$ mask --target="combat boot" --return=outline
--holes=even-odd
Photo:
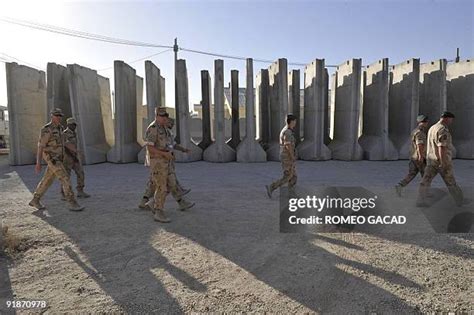
[[[195,205],[195,203],[187,201],[188,200],[182,199],[178,202],[179,206],[178,210],[184,211],[191,208]]]
[[[402,197],[402,186],[399,184],[398,183],[395,187],[395,190],[398,197]]]
[[[141,209],[145,209],[149,208],[148,204],[146,204],[150,201],[148,200],[150,199],[143,197],[140,202],[138,206]]]
[[[84,206],[79,205],[76,200],[72,200],[70,201],[69,202],[69,210],[72,211],[82,211],[84,208]]]
[[[89,198],[90,196],[89,194],[85,193],[83,189],[78,189],[77,197],[80,198]]]
[[[36,197],[32,197],[34,198],[29,202],[29,205],[37,209],[37,210],[41,210],[47,208],[40,202],[40,198]]]
[[[154,220],[158,222],[164,223],[168,223],[172,221],[167,217],[162,209],[155,209],[154,212]]]
[[[265,185],[266,190],[267,194],[270,199],[272,198],[272,194],[273,190],[271,187],[271,185]]]
[[[190,192],[192,190],[190,189],[184,189],[182,190],[180,195],[183,196],[184,196]]]

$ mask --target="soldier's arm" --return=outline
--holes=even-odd
[[[437,154],[441,167],[443,167],[443,168],[447,166],[447,156],[448,146],[449,144],[447,143],[448,139],[448,135],[444,130],[442,133],[441,131],[437,137],[437,141],[436,141],[438,156]]]
[[[422,161],[426,158],[425,154],[426,150],[425,149],[426,137],[420,134],[415,137],[415,144],[416,142],[418,160],[421,161]]]
[[[191,151],[190,150],[181,146],[182,145],[176,144],[174,145],[174,149],[175,149],[179,151],[187,153]]]
[[[51,134],[48,128],[43,128],[41,131],[38,143],[36,160],[35,171],[38,174],[41,170],[41,162],[43,154],[43,151],[46,145],[49,140]]]
[[[159,150],[152,145],[146,144],[148,145],[146,145],[149,151],[151,156],[154,157],[162,157],[166,159],[170,159],[172,158],[172,154],[170,152],[166,152]]]
[[[70,151],[73,153],[77,154],[78,152],[77,148],[76,147],[76,146],[71,143],[65,143],[65,147]]]
[[[283,143],[285,147],[290,153],[290,158],[294,160],[295,159],[294,152],[294,147],[292,142],[288,139],[289,136],[286,132],[283,138]]]

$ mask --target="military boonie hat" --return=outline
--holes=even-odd
[[[428,116],[421,114],[417,116],[417,122],[424,122],[428,121]]]
[[[155,115],[161,116],[163,117],[167,117],[170,115],[166,112],[166,108],[164,107],[159,107],[155,108]]]
[[[441,115],[441,118],[455,118],[455,116],[452,112],[446,111]]]
[[[66,124],[77,124],[76,120],[72,117],[68,118],[67,117]]]
[[[51,110],[50,113],[51,115],[58,116],[64,116],[64,114],[63,114],[61,109],[59,108],[55,108]]]

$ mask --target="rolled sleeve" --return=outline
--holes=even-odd
[[[144,141],[146,146],[147,145],[154,146],[157,140],[157,135],[156,130],[152,128],[148,128],[145,134]]]
[[[45,148],[50,138],[51,134],[50,130],[47,128],[43,128],[40,133],[40,135],[38,143],[38,147],[40,147]]]
[[[448,147],[449,145],[449,135],[447,131],[446,130],[442,130],[437,134],[436,141],[436,146],[441,147]]]

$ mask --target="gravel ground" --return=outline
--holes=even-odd
[[[176,203],[169,196],[165,208],[173,222],[166,225],[153,222],[151,212],[136,208],[147,179],[147,169],[137,164],[116,165],[104,164],[86,166],[86,189],[93,197],[82,201],[87,210],[80,213],[69,212],[59,197],[59,185],[55,183],[44,198],[48,211],[35,211],[27,205],[32,191],[41,177],[34,175],[33,166],[10,167],[3,155],[0,159],[0,217],[11,233],[21,240],[19,248],[15,253],[0,253],[0,314],[11,312],[6,307],[6,300],[45,300],[48,308],[32,310],[19,309],[18,313],[41,312],[52,313],[144,313],[243,312],[353,314],[372,312],[390,314],[446,311],[473,312],[474,238],[472,233],[460,234],[435,233],[421,218],[418,232],[415,227],[404,233],[279,233],[279,198],[268,199],[262,187],[280,175],[280,163],[240,164],[236,163],[216,164],[199,162],[177,165],[178,176],[183,185],[192,189],[189,197],[197,206],[186,212],[175,211]],[[407,170],[407,161],[381,162],[306,162],[298,161],[298,184],[306,187],[324,185],[370,187],[386,195]],[[474,177],[474,161],[455,160],[456,178],[461,186],[470,186]],[[420,180],[416,179],[402,199],[392,201],[403,211],[420,214],[420,210],[411,206]],[[447,191],[438,177],[433,184],[443,195]]]

